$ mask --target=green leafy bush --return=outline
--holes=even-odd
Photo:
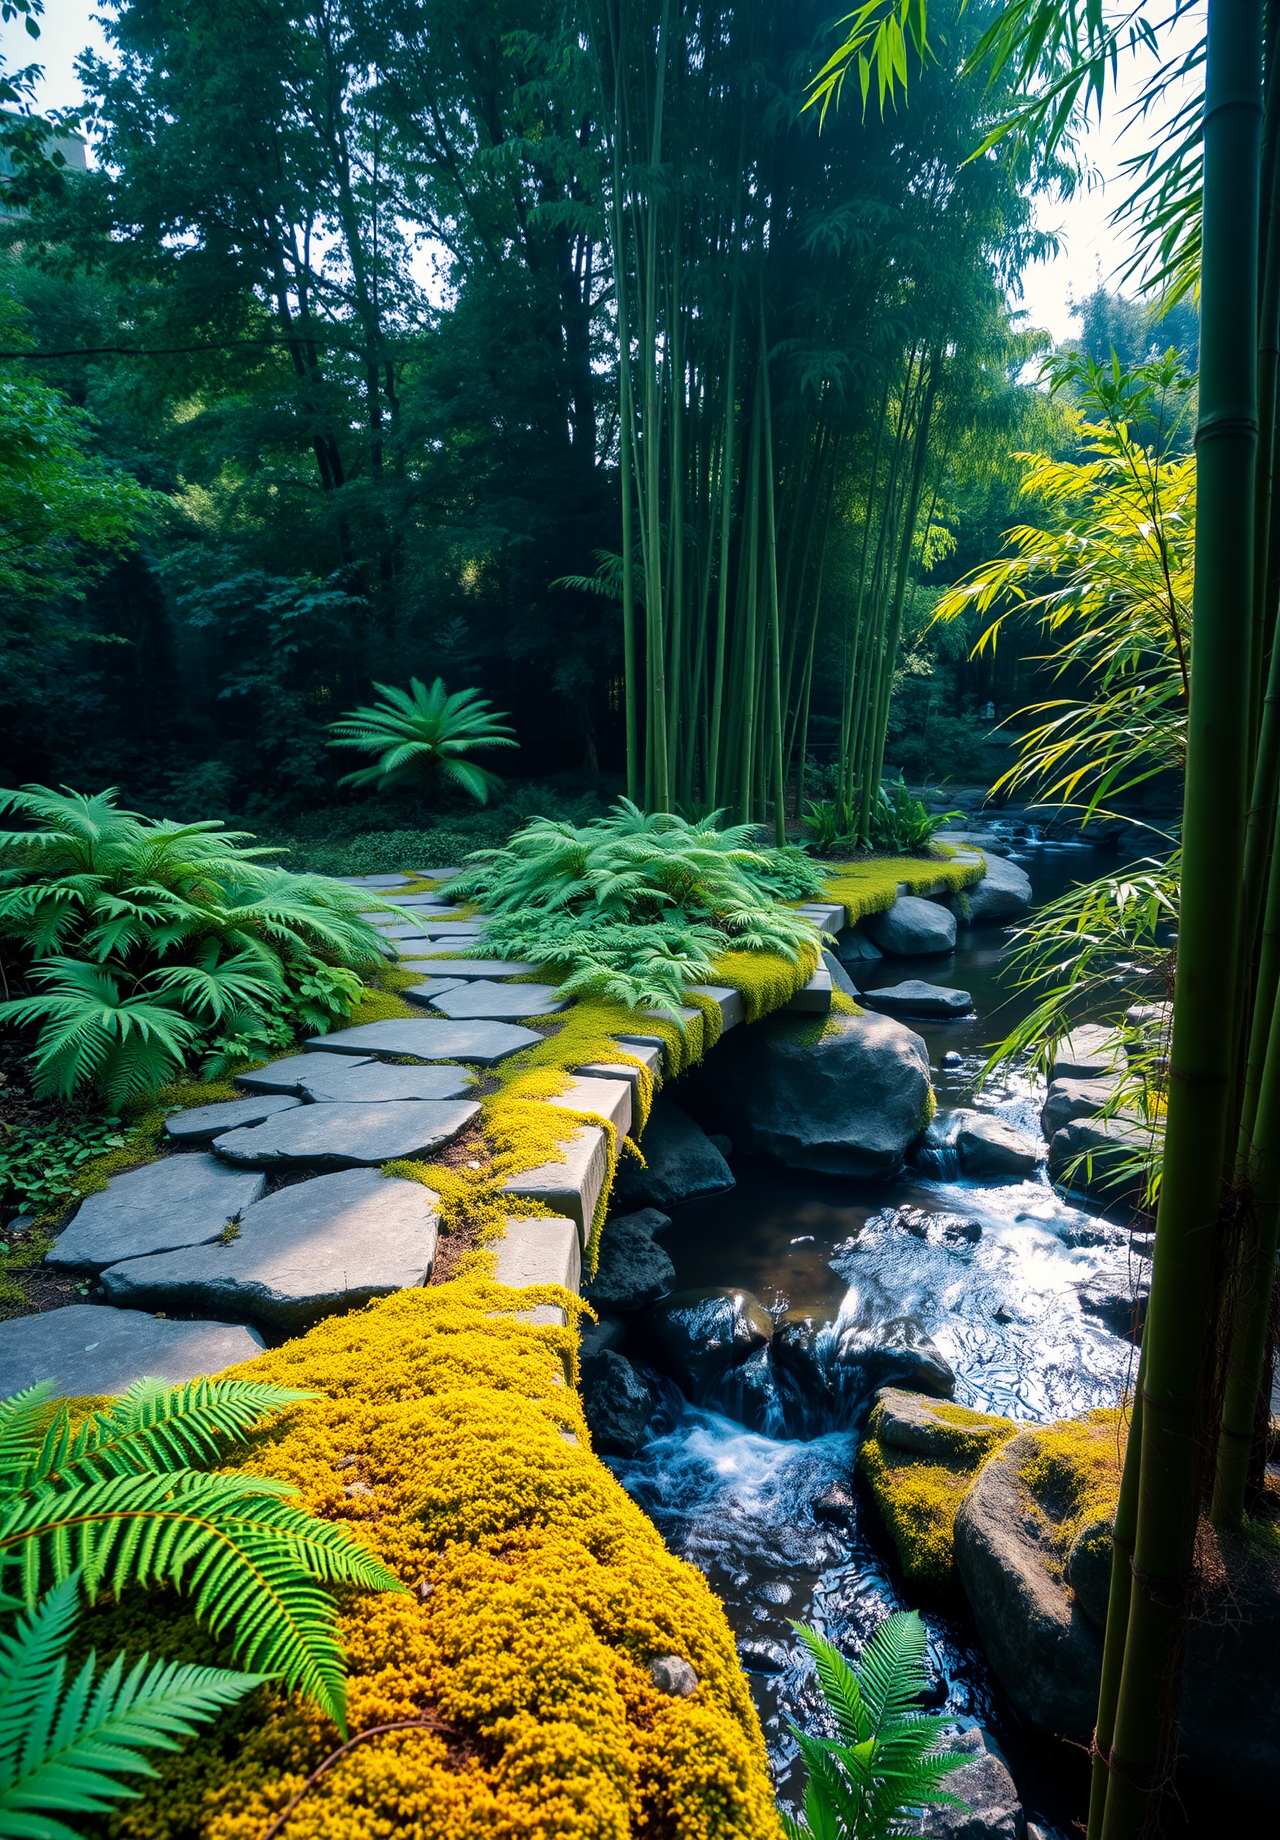
[[[802,1624],[793,1625],[814,1659],[821,1690],[837,1734],[834,1739],[816,1737],[793,1728],[807,1771],[804,1819],[782,1818],[789,1840],[875,1840],[919,1830],[909,1819],[929,1804],[967,1809],[967,1805],[939,1787],[946,1777],[968,1760],[965,1754],[936,1750],[934,1741],[950,1722],[944,1717],[924,1715],[914,1708],[926,1685],[924,1628],[917,1611],[892,1614],[879,1625],[866,1645],[858,1669],[851,1668],[835,1646]]]
[[[513,734],[493,712],[491,704],[473,687],[450,695],[438,677],[429,689],[419,680],[412,677],[409,692],[375,683],[381,699],[377,705],[360,707],[329,725],[334,737],[330,746],[350,748],[379,756],[375,765],[349,773],[340,783],[354,785],[416,785],[425,789],[442,782],[456,786],[483,805],[500,782],[496,774],[465,757],[475,749],[518,746]]]
[[[867,837],[859,837],[859,811],[854,804],[833,799],[809,804],[802,822],[816,848],[823,856],[863,849],[899,855],[919,853],[928,849],[936,832],[962,817],[962,813],[931,814],[909,791],[901,775],[887,786],[881,782],[871,809]]]
[[[820,883],[802,851],[754,848],[751,826],[718,829],[719,811],[693,823],[670,813],[645,813],[624,798],[609,815],[583,826],[537,818],[500,849],[473,853],[474,867],[452,885],[451,893],[481,901],[491,917],[483,952],[553,964],[564,972],[566,992],[599,994],[632,1005],[677,1009],[685,985],[710,979],[716,954],[730,948],[779,952],[792,960],[813,935],[810,923],[780,904],[779,896],[813,892]]]
[[[319,1584],[343,1583],[370,1590],[402,1590],[399,1581],[343,1528],[315,1519],[293,1505],[291,1486],[271,1479],[203,1469],[261,1419],[313,1394],[242,1380],[196,1380],[172,1389],[147,1379],[75,1426],[66,1400],[53,1404],[47,1383],[0,1403],[0,1586],[0,1618],[19,1617],[13,1630],[0,1630],[0,1832],[57,1840],[74,1832],[50,1814],[96,1812],[131,1793],[115,1773],[154,1774],[140,1754],[146,1748],[167,1748],[263,1681],[272,1678],[316,1701],[345,1734],[345,1676],[333,1602]],[[139,1660],[126,1677],[121,1657],[96,1681],[93,1655],[65,1691],[65,1657],[83,1601],[135,1587],[173,1587],[193,1594],[196,1616],[255,1671],[246,1674]]]
[[[125,1142],[125,1133],[120,1118],[60,1119],[55,1126],[24,1126],[0,1127],[0,1210],[38,1216],[56,1211],[76,1189],[76,1174],[84,1163]]]
[[[225,832],[216,821],[184,825],[118,809],[113,791],[91,797],[34,786],[0,793],[0,811],[17,812],[29,828],[0,834],[0,937],[18,945],[24,993],[0,1005],[0,1021],[36,1029],[36,1093],[66,1097],[92,1084],[111,1106],[176,1078],[191,1055],[204,1054],[207,1072],[346,1018],[359,996],[359,971],[381,963],[379,935],[360,915],[370,895],[321,877],[296,875],[258,860],[269,851],[243,848],[243,833]]]

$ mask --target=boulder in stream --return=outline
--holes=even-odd
[[[1142,1180],[1137,1161],[1151,1156],[1154,1130],[1133,1114],[1120,1113],[1110,1118],[1077,1118],[1056,1132],[1049,1145],[1049,1171],[1054,1180],[1104,1206],[1138,1202],[1142,1194]]]
[[[919,979],[907,979],[895,985],[863,991],[862,1000],[873,1007],[896,1016],[940,1020],[952,1019],[966,1014],[973,1006],[970,992],[936,985]]]
[[[906,1831],[929,1840],[1024,1840],[1024,1813],[1007,1763],[995,1740],[975,1725],[939,1740],[938,1749],[965,1754],[966,1762],[947,1776],[939,1787],[965,1805],[957,1807],[943,1805],[926,1808],[918,1825]]]
[[[1032,901],[1032,887],[1029,877],[1018,865],[994,853],[986,857],[986,869],[982,880],[953,897],[952,905],[959,922],[966,925],[1003,921],[1019,917],[1029,909]]]
[[[611,1349],[582,1355],[580,1366],[583,1405],[594,1448],[599,1454],[633,1457],[640,1449],[656,1405],[651,1388],[626,1357]]]
[[[1046,1140],[1051,1140],[1057,1131],[1076,1119],[1098,1117],[1114,1097],[1117,1083],[1113,1078],[1076,1079],[1063,1077],[1052,1081],[1041,1113],[1041,1125]]]
[[[708,1127],[727,1132],[740,1152],[767,1156],[793,1169],[865,1178],[893,1175],[927,1119],[931,1091],[928,1054],[921,1037],[887,1016],[865,1014],[858,1016],[831,1015],[824,1023],[779,1015],[723,1036],[708,1056],[680,1085],[691,1107]]]
[[[1044,1158],[1044,1146],[1026,1136],[1002,1119],[980,1114],[971,1114],[956,1133],[955,1142],[961,1170],[965,1176],[980,1179],[1000,1179],[1033,1175]]]
[[[691,1400],[698,1403],[727,1370],[768,1346],[773,1334],[773,1319],[751,1293],[737,1289],[677,1291],[640,1317],[635,1328],[657,1367],[672,1377]]]
[[[595,1277],[583,1286],[583,1296],[599,1310],[626,1313],[637,1311],[670,1291],[676,1274],[668,1254],[654,1240],[654,1222],[667,1222],[657,1210],[651,1209],[606,1222],[601,1232],[598,1265]]]
[[[945,906],[918,896],[900,895],[885,912],[868,916],[861,924],[873,943],[889,956],[908,957],[947,953],[954,949],[956,937],[956,918]]]
[[[654,1208],[663,1210],[734,1187],[734,1176],[723,1155],[708,1139],[704,1131],[669,1096],[655,1097],[640,1145],[645,1165],[630,1155],[619,1159],[612,1194],[614,1206],[624,1209]],[[734,1033],[746,1035],[754,1031],[743,1029]]]

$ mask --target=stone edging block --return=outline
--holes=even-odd
[[[508,1217],[505,1238],[496,1244],[496,1281],[516,1289],[535,1284],[555,1283],[577,1293],[581,1277],[581,1247],[576,1222],[564,1216]],[[517,1313],[519,1319],[541,1325],[566,1326],[567,1313],[559,1306],[539,1305]]]
[[[562,1160],[539,1165],[508,1178],[504,1185],[505,1191],[514,1196],[537,1201],[564,1213],[574,1221],[583,1248],[588,1240],[595,1211],[607,1172],[606,1132],[601,1128],[580,1125],[565,1146]]]

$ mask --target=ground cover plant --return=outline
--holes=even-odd
[[[49,1385],[34,1386],[0,1404],[0,1831],[27,1840],[63,1840],[74,1832],[57,1815],[96,1813],[137,1794],[120,1775],[155,1776],[143,1752],[168,1749],[270,1679],[305,1695],[345,1733],[345,1675],[334,1602],[321,1585],[340,1583],[372,1591],[402,1591],[397,1578],[345,1528],[316,1519],[297,1505],[297,1490],[285,1481],[208,1470],[257,1425],[315,1393],[246,1379],[195,1380],[174,1389],[144,1379],[107,1407],[74,1417],[68,1401],[53,1402]],[[92,1652],[68,1685],[67,1652],[87,1605],[137,1589],[169,1587],[192,1598],[199,1624],[224,1642],[250,1672],[140,1657],[127,1668],[123,1653],[100,1675]]]
[[[93,1088],[110,1108],[178,1077],[190,1060],[210,1073],[288,1044],[302,1028],[313,1033],[343,1022],[359,999],[363,973],[382,963],[378,934],[360,915],[369,895],[321,877],[297,875],[260,860],[272,852],[245,847],[244,837],[212,821],[189,824],[150,819],[119,807],[112,791],[92,796],[34,786],[0,793],[0,810],[17,814],[25,828],[0,831],[0,936],[15,955],[19,993],[0,1005],[0,1021],[35,1031],[34,1076],[37,1095],[65,1097]]]
[[[779,954],[792,963],[813,943],[812,926],[782,903],[819,893],[823,871],[797,848],[761,848],[750,825],[721,829],[722,811],[694,821],[666,812],[645,812],[625,798],[606,816],[581,826],[536,818],[499,849],[479,853],[450,892],[480,904],[491,917],[481,952],[549,965],[561,976],[565,994],[593,994],[635,1008],[654,1006],[677,1012],[688,984],[715,982],[716,959],[728,950]]]

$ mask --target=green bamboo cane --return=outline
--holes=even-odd
[[[1138,1462],[1138,1513],[1131,1598],[1100,1840],[1136,1840],[1165,1787],[1180,1677],[1180,1643],[1199,1507],[1199,1454],[1213,1348],[1215,1255],[1237,1054],[1234,1032],[1251,696],[1253,518],[1257,408],[1257,266],[1262,43],[1260,0],[1209,0],[1204,145],[1201,383],[1197,447],[1194,619],[1196,647],[1190,706],[1184,817],[1184,861],[1163,1171],[1150,1298],[1144,1332],[1145,1371],[1141,1444],[1130,1443],[1125,1463]]]
[[[775,840],[780,847],[786,843],[786,827],[783,740],[784,713],[782,700],[780,619],[778,586],[772,421],[772,396],[769,373],[769,357],[766,334],[763,281],[761,277],[759,309],[760,321],[760,362],[763,402],[763,468],[765,488],[764,523],[765,545],[764,567],[768,606],[768,679],[772,721],[769,738],[769,754],[773,790]]]
[[[1127,1462],[1127,1448],[1140,1449],[1145,1358],[1140,1354],[1134,1398],[1131,1403],[1126,1455],[1113,1526],[1111,1571],[1098,1708],[1092,1751],[1088,1834],[1101,1833],[1110,1773],[1110,1758],[1132,1595],[1132,1567],[1137,1521],[1139,1462]]]
[[[732,291],[725,390],[724,431],[722,443],[719,575],[717,586],[717,615],[715,657],[707,772],[708,802],[714,807],[719,796],[721,765],[721,729],[728,632],[728,605],[735,418],[736,413],[735,372],[737,337],[738,289],[735,277]]]

